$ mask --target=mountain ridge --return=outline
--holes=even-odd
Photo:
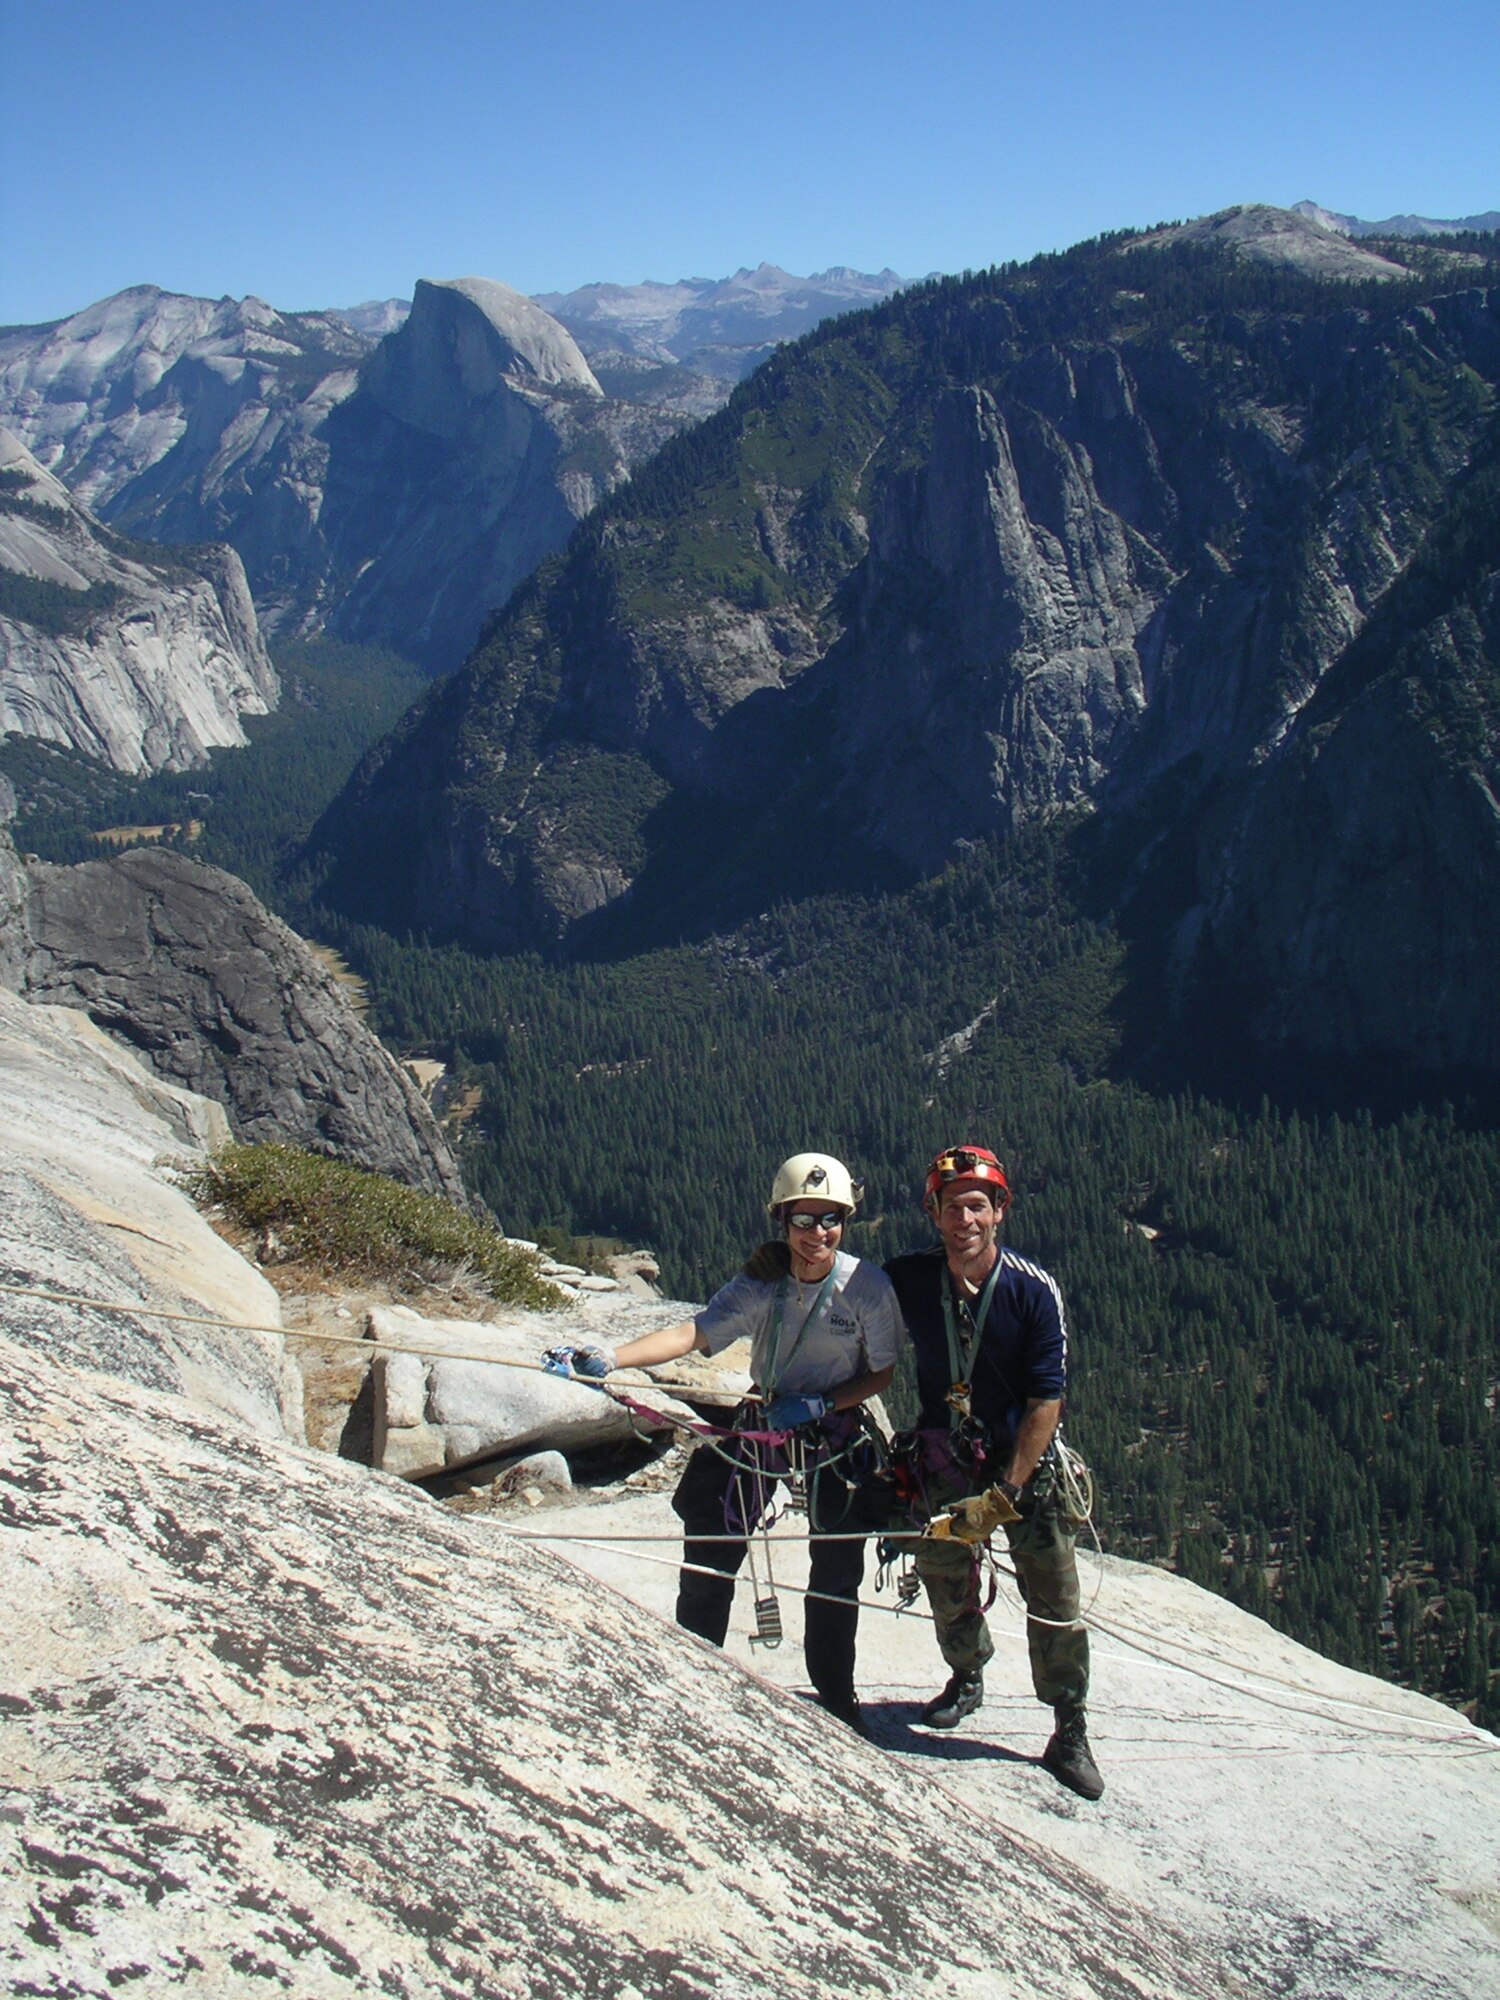
[[[284,638],[322,630],[361,642],[372,634],[436,671],[461,659],[488,613],[596,500],[687,418],[666,401],[604,395],[570,335],[529,300],[490,279],[420,283],[416,309],[378,339],[335,312],[283,315],[258,300],[203,302],[140,286],[45,328],[0,330],[0,418],[109,524],[168,544],[224,539],[241,553],[266,633]]]
[[[1201,881],[1171,918],[1191,958],[1202,926],[1231,957],[1246,933],[1230,913],[1249,855],[1242,806],[1232,864],[1220,851],[1237,797],[1248,797],[1372,612],[1450,507],[1453,480],[1478,447],[1500,380],[1500,294],[1482,285],[1444,292],[1445,270],[1396,278],[1373,265],[1331,280],[1184,235],[1112,240],[1011,272],[920,288],[784,349],[709,424],[670,447],[578,531],[567,553],[530,581],[460,675],[369,760],[319,838],[327,854],[347,853],[331,891],[350,912],[506,949],[566,946],[613,908],[650,926],[682,848],[698,851],[698,905],[748,867],[763,908],[794,845],[771,829],[799,821],[832,882],[841,856],[860,870],[932,871],[959,841],[1079,808],[1124,824],[1158,786],[1187,784],[1172,817],[1191,834]],[[1271,1037],[1314,1031],[1335,1047],[1354,1016],[1302,1006],[1283,967],[1260,1026]],[[1442,895],[1413,907],[1429,930],[1473,939],[1472,905],[1446,873]],[[1433,1043],[1491,1070],[1500,1052],[1478,1023]],[[383,839],[380,820],[403,827],[373,900],[355,878]],[[1462,851],[1472,880],[1489,883],[1498,861],[1485,827],[1474,823]],[[1488,684],[1483,642],[1455,666],[1466,686]],[[1407,1017],[1401,1052],[1422,1063],[1425,1025]],[[708,926],[739,920],[723,901]],[[1297,218],[1299,240],[1328,236]]]
[[[487,617],[584,514],[676,429],[712,411],[774,344],[842,306],[890,291],[895,274],[870,279],[839,266],[805,281],[765,267],[727,279],[670,287],[602,288],[635,299],[671,292],[670,329],[657,309],[651,337],[637,337],[597,296],[557,295],[564,317],[491,278],[419,281],[413,298],[287,314],[254,297],[208,301],[137,285],[53,323],[0,329],[0,420],[91,509],[112,525],[168,544],[226,539],[242,553],[265,630],[279,638],[317,633],[390,645],[437,671],[458,664]],[[583,338],[607,376],[602,384],[574,338]]]
[[[1491,210],[1461,218],[1439,219],[1410,214],[1400,214],[1381,221],[1372,221],[1328,209],[1308,199],[1292,204],[1291,212],[1316,221],[1326,227],[1354,237],[1376,236],[1405,237],[1439,236],[1471,232],[1488,232],[1500,228],[1500,210]]]

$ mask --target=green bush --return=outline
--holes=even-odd
[[[310,1259],[340,1273],[391,1278],[445,1276],[459,1265],[501,1302],[545,1309],[559,1304],[558,1292],[538,1277],[536,1256],[508,1243],[493,1230],[440,1197],[406,1187],[388,1177],[288,1146],[232,1144],[186,1178],[189,1190],[202,1205],[215,1207],[250,1230],[274,1232],[287,1256]]]

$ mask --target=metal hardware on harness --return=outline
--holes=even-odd
[[[965,1381],[955,1381],[950,1389],[945,1399],[948,1405],[962,1418],[968,1419],[972,1415],[971,1402],[971,1384]]]
[[[878,1563],[875,1581],[876,1592],[883,1592],[894,1574],[897,1603],[894,1608],[897,1613],[912,1608],[921,1590],[920,1576],[910,1560],[906,1541],[887,1536],[879,1539],[876,1544]]]
[[[755,1483],[754,1513],[759,1515],[759,1526],[748,1531],[745,1540],[752,1589],[754,1593],[755,1629],[751,1636],[752,1645],[761,1644],[771,1651],[781,1644],[783,1635],[779,1604],[776,1597],[769,1530],[777,1510],[771,1505],[764,1471],[757,1462],[751,1475]],[[764,1581],[762,1585],[757,1557],[757,1541],[764,1564]]]
[[[790,1511],[806,1515],[809,1510],[809,1496],[806,1455],[803,1442],[800,1438],[792,1437],[787,1440],[785,1448],[788,1461],[786,1504]]]
[[[751,1645],[760,1644],[772,1651],[783,1641],[783,1630],[779,1603],[775,1595],[756,1599],[754,1606],[756,1629],[750,1634]]]

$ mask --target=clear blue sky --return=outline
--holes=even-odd
[[[693,0],[424,0],[0,0],[0,324],[54,319],[134,282],[210,296],[254,292],[287,310],[409,294],[418,276],[490,275],[532,293],[609,280],[719,275],[765,258],[801,274],[836,262],[916,276],[1057,248],[1107,229],[1205,213],[1239,200],[1312,200],[1371,219],[1402,210],[1446,216],[1500,207],[1500,7],[1495,0],[1144,0],[902,0]]]

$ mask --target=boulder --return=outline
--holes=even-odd
[[[621,1288],[633,1297],[652,1300],[660,1298],[660,1268],[652,1253],[645,1251],[631,1251],[610,1256],[606,1261],[609,1272]]]
[[[141,1055],[158,1075],[223,1104],[236,1137],[250,1143],[283,1142],[348,1160],[468,1206],[461,1177],[432,1115],[409,1076],[362,1023],[346,993],[305,942],[263,906],[241,880],[169,850],[141,848],[67,868],[34,861],[26,869],[24,906],[10,921],[24,926],[25,989],[31,998],[78,1008]]]
[[[504,1493],[525,1495],[566,1494],[573,1490],[573,1481],[567,1458],[560,1451],[550,1450],[528,1455],[507,1467],[493,1484]]]
[[[541,1371],[540,1358],[545,1346],[598,1337],[547,1314],[520,1315],[511,1323],[484,1323],[426,1318],[407,1307],[371,1307],[366,1326],[371,1339],[402,1352],[381,1357],[374,1374],[374,1463],[386,1470],[410,1476],[539,1447],[566,1452],[626,1442],[638,1434],[642,1419],[599,1390]],[[624,1371],[612,1381],[660,1411],[665,1424],[692,1421],[692,1411],[639,1371]]]

